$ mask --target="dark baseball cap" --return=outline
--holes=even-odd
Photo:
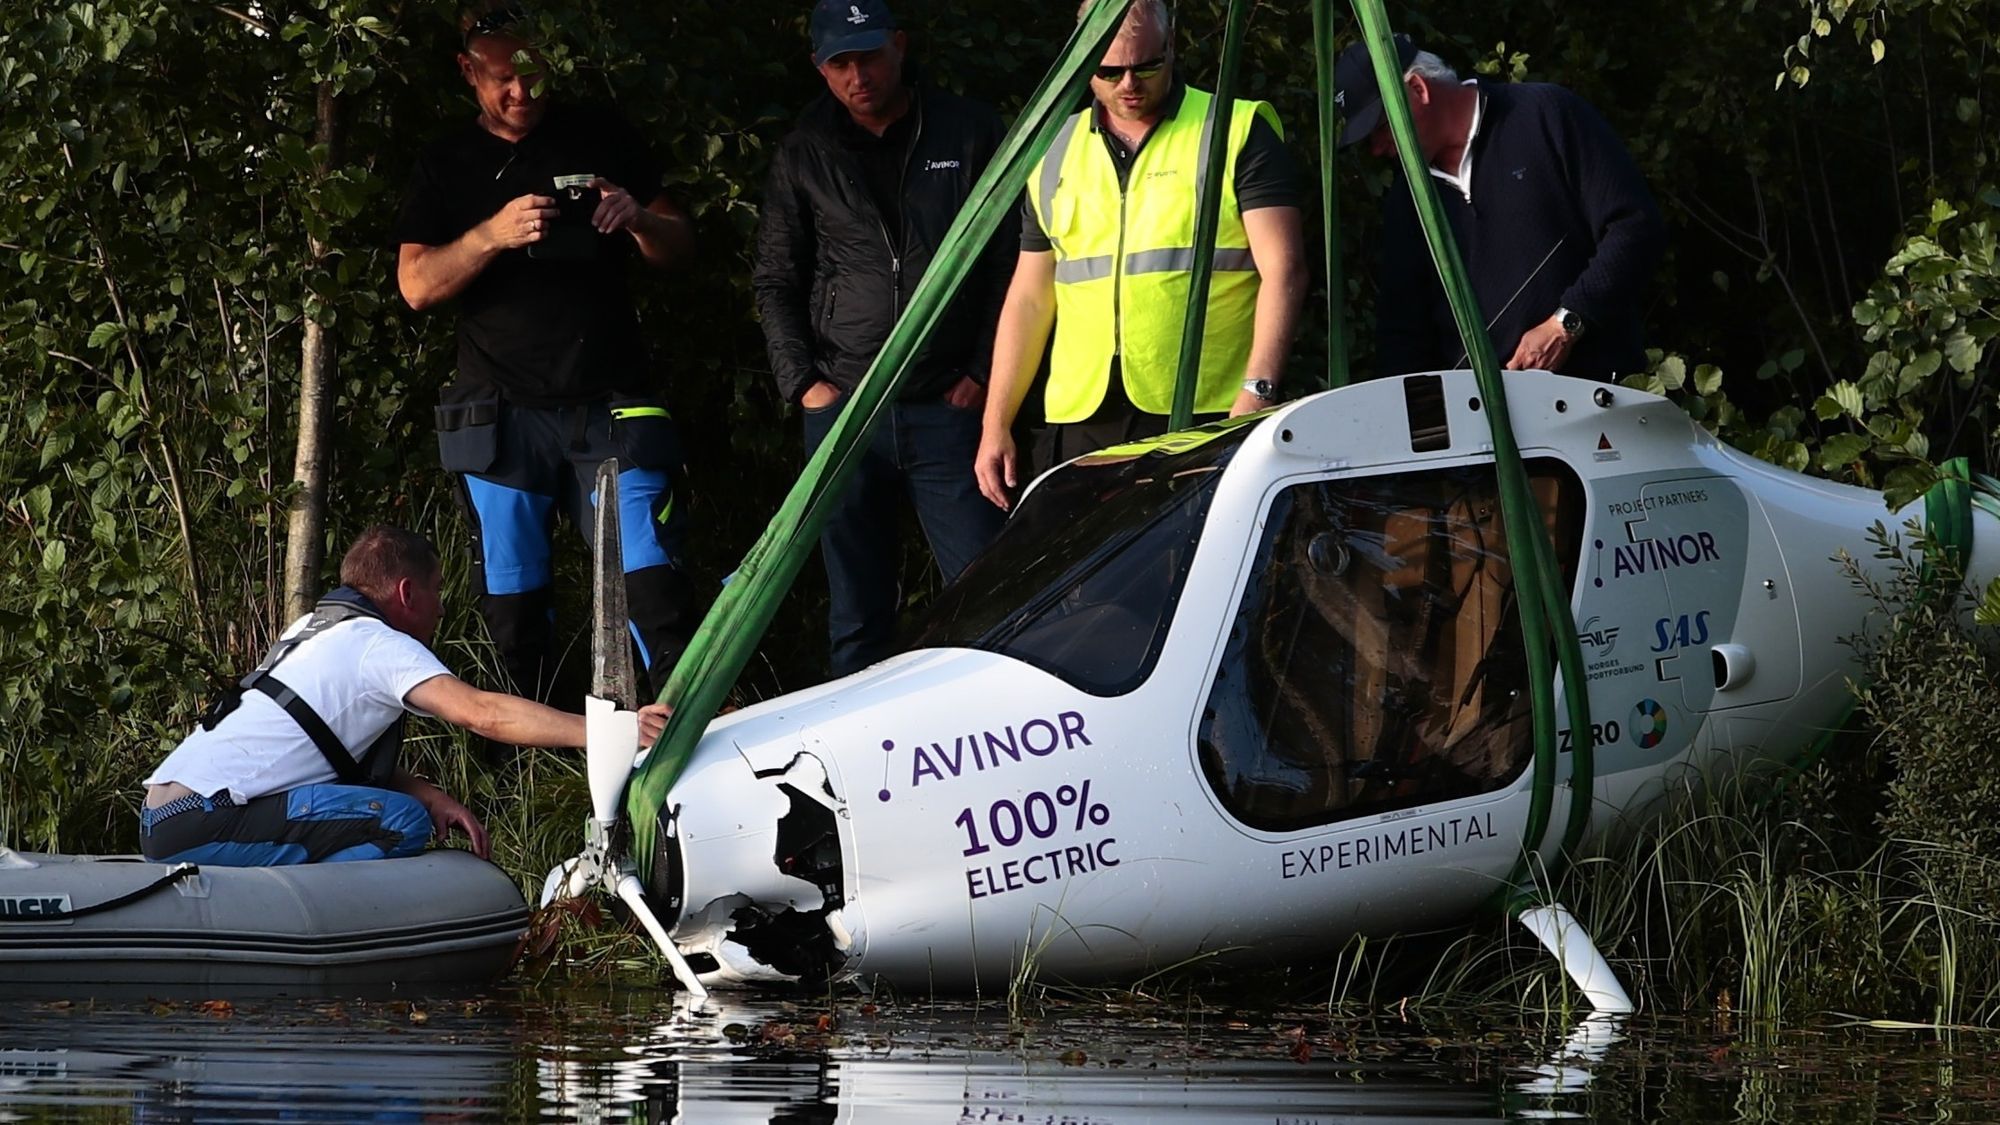
[[[1384,111],[1367,44],[1363,41],[1350,45],[1338,57],[1335,76],[1336,102],[1343,111],[1345,123],[1338,143],[1341,148],[1363,141],[1382,121]],[[1393,39],[1398,55],[1397,73],[1407,72],[1419,50],[1405,34],[1396,34]]]
[[[894,17],[887,5],[879,0],[818,0],[812,11],[810,27],[814,65],[822,65],[835,56],[849,52],[873,50],[887,44],[896,26]]]

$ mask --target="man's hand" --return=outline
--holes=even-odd
[[[482,225],[488,241],[495,250],[517,249],[539,241],[543,238],[548,225],[558,214],[553,197],[530,194],[512,199]]]
[[[468,808],[436,785],[410,775],[404,789],[424,806],[432,821],[434,839],[446,840],[453,831],[461,831],[467,836],[471,851],[481,859],[490,859],[490,843],[486,830]]]
[[[833,383],[823,380],[816,380],[806,391],[801,399],[801,404],[805,409],[816,411],[829,407],[843,396],[840,388]]]
[[[658,740],[672,711],[669,706],[659,703],[652,703],[638,709],[639,749],[643,751],[650,749]]]
[[[1264,399],[1247,390],[1240,390],[1229,410],[1229,417],[1235,417],[1274,407],[1279,403],[1274,399]]]
[[[592,216],[591,223],[599,232],[607,234],[622,230],[632,230],[639,226],[644,210],[627,191],[599,177],[591,180],[589,184],[600,192],[600,201]]]
[[[1537,369],[1558,373],[1574,347],[1574,340],[1563,330],[1558,316],[1553,316],[1524,333],[1513,354],[1503,366],[1508,370],[1524,370]]]
[[[943,395],[943,401],[954,408],[971,411],[982,411],[985,401],[986,387],[969,376],[963,376]]]
[[[1016,486],[1016,446],[1010,432],[984,433],[975,458],[975,474],[981,493],[990,501],[1003,510],[1011,509],[1010,491]]]

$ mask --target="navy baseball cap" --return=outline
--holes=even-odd
[[[818,0],[812,11],[810,27],[814,65],[822,65],[835,56],[849,52],[873,50],[887,44],[896,25],[893,15],[882,0]]]
[[[1338,57],[1335,77],[1336,91],[1335,100],[1344,113],[1345,124],[1337,145],[1346,147],[1364,140],[1382,120],[1384,112],[1366,41],[1350,45]],[[1397,73],[1407,72],[1419,50],[1405,34],[1396,34],[1393,38],[1398,56]]]

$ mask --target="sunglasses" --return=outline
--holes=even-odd
[[[1129,71],[1136,80],[1149,80],[1157,76],[1163,69],[1167,58],[1163,55],[1156,58],[1127,66],[1098,66],[1093,73],[1098,80],[1111,84],[1118,84]]]
[[[512,32],[516,25],[525,22],[526,16],[524,10],[507,4],[492,10],[467,27],[462,37],[462,44],[468,49],[474,40],[482,36]]]

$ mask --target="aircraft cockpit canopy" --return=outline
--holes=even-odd
[[[1109,448],[1078,459],[1050,474],[1025,496],[993,545],[934,602],[913,646],[974,648],[1002,654],[1050,672],[1081,690],[1101,696],[1119,696],[1143,683],[1155,664],[1181,598],[1203,524],[1222,474],[1256,418],[1226,420],[1165,438]]]

